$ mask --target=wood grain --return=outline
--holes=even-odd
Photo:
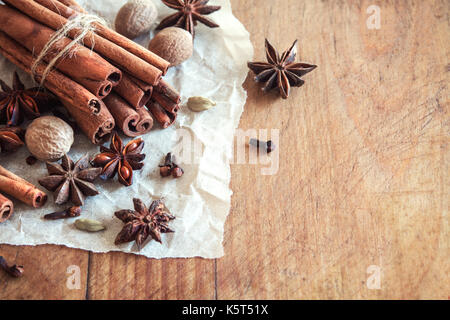
[[[25,270],[24,276],[18,279],[9,277],[2,270],[0,273],[0,300],[15,299],[21,300],[25,299],[29,300],[44,299],[85,299],[86,295],[86,288],[88,273],[88,259],[89,253],[85,251],[67,248],[62,246],[46,245],[33,247],[31,246],[14,246],[0,245],[0,254],[7,260],[10,265],[15,264],[24,266]],[[79,286],[67,282],[74,274],[71,267],[78,266]]]
[[[158,260],[122,253],[110,253],[106,254],[93,254],[91,261],[88,296],[89,299],[162,299],[215,299],[215,277],[213,260],[191,259],[168,259]]]
[[[261,175],[261,169],[267,165],[232,165],[232,188],[235,192],[225,234],[225,257],[217,260],[189,259],[154,260],[121,253],[95,254],[57,246],[22,247],[0,246],[0,253],[11,261],[26,265],[27,273],[24,279],[11,279],[0,273],[0,299],[349,299],[447,299],[450,294],[449,209],[450,120],[449,115],[449,1],[362,1],[232,0],[233,11],[250,32],[257,60],[264,59],[264,37],[268,38],[280,50],[286,49],[295,39],[299,39],[299,55],[302,61],[318,64],[319,68],[305,77],[306,85],[292,91],[290,100],[281,100],[274,94],[262,95],[250,75],[244,85],[249,96],[240,127],[244,129],[279,129],[279,171],[273,175]],[[71,265],[80,265],[82,284],[80,290],[67,290],[67,267]],[[375,4],[381,8],[381,29],[368,30],[366,8]],[[381,269],[380,290],[372,290],[367,287],[368,267],[374,265]]]
[[[319,68],[305,77],[306,86],[294,91],[288,101],[261,95],[251,78],[246,83],[249,97],[241,128],[276,128],[280,130],[280,170],[275,176],[261,176],[260,168],[234,167],[232,185],[235,192],[231,217],[227,222],[225,247],[227,255],[217,263],[218,298],[275,299],[434,298],[447,299],[449,293],[448,164],[449,149],[448,80],[448,1],[421,2],[379,1],[291,1],[252,1],[240,2],[236,14],[249,30],[255,47],[256,60],[263,59],[264,37],[284,51],[295,39],[299,39],[299,54],[303,61],[317,64]],[[381,30],[368,30],[366,8],[375,3],[381,8]],[[381,290],[369,290],[365,283],[370,275],[366,271],[371,264],[381,267]]]

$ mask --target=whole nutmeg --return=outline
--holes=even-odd
[[[149,50],[155,53],[171,63],[171,66],[175,66],[180,64],[188,59],[192,56],[193,50],[193,39],[191,34],[187,31],[183,29],[175,27],[170,27],[162,30],[150,41],[149,46]]]
[[[116,17],[115,26],[116,31],[128,38],[133,39],[145,33],[150,31],[152,25],[155,21],[158,15],[156,7],[151,0],[129,0],[119,11]]]
[[[40,160],[53,162],[58,160],[66,153],[68,153],[74,141],[74,133],[72,127],[59,118],[52,116],[44,116],[33,121],[29,126],[26,132],[25,138],[26,144],[29,150],[34,156]]]

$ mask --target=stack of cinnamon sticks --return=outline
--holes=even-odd
[[[96,144],[104,142],[115,127],[120,128],[126,136],[134,137],[147,133],[153,128],[153,118],[165,129],[175,121],[179,108],[180,94],[162,79],[169,67],[170,63],[139,45],[99,23],[94,23],[95,32],[89,32],[83,41],[84,45],[77,44],[71,48],[69,54],[59,59],[54,68],[45,78],[44,86],[58,97],[84,133]],[[74,16],[86,13],[74,0],[2,0],[7,5],[0,5],[0,53],[23,70],[31,74],[34,61],[56,31],[63,27]],[[37,81],[41,80],[49,62],[82,31],[78,28],[74,28],[64,37],[56,43],[35,70],[34,75]]]

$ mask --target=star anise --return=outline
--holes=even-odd
[[[63,204],[70,200],[74,204],[77,206],[83,206],[85,197],[90,196],[94,196],[100,193],[92,182],[100,175],[102,170],[99,168],[89,168],[89,159],[88,154],[84,156],[74,164],[74,162],[66,155],[62,158],[61,165],[47,162],[47,169],[50,176],[44,178],[38,181],[40,184],[48,190],[55,193],[55,204]]]
[[[133,199],[134,207],[135,210],[123,210],[115,212],[115,216],[124,222],[125,225],[114,241],[116,245],[135,241],[138,248],[140,250],[143,243],[150,237],[162,244],[161,233],[170,233],[175,232],[166,224],[175,218],[167,209],[162,200],[157,200],[152,202],[148,209],[140,199]]]
[[[291,86],[300,87],[305,83],[301,78],[301,77],[315,69],[318,66],[305,63],[296,63],[295,61],[297,53],[297,39],[291,47],[280,56],[276,49],[266,40],[265,42],[267,62],[248,62],[248,66],[256,75],[254,79],[258,82],[264,82],[265,84],[262,91],[267,92],[276,87],[278,87],[282,98],[287,99],[289,95]]]
[[[99,167],[103,168],[100,177],[105,180],[113,178],[117,172],[119,182],[126,186],[131,186],[133,182],[133,170],[141,170],[144,165],[142,162],[145,158],[145,154],[141,153],[144,147],[144,142],[141,138],[130,141],[127,145],[123,146],[123,142],[116,132],[111,139],[110,149],[102,146],[100,148],[101,153],[96,156],[92,161],[92,165],[95,167]]]
[[[159,30],[164,28],[173,26],[185,29],[192,34],[193,38],[195,35],[194,26],[196,26],[198,21],[209,27],[214,28],[219,27],[219,25],[204,16],[212,13],[221,9],[221,6],[210,6],[206,5],[210,0],[161,0],[165,5],[173,9],[177,10],[179,11],[163,19],[156,29]]]
[[[0,128],[0,148],[2,153],[11,153],[16,151],[24,145],[23,139],[24,135],[24,131],[19,127],[7,127],[5,128]]]
[[[24,85],[21,81],[16,71],[13,77],[13,88],[9,87],[4,81],[0,80],[0,85],[1,89],[0,94],[0,121],[7,124],[7,126],[16,126],[22,123],[25,118],[32,119],[39,117],[41,112],[46,108],[57,101],[52,95],[38,88],[25,89]]]

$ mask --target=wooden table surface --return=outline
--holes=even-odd
[[[360,299],[392,299],[427,298],[446,299],[450,296],[449,207],[449,137],[450,129],[449,106],[449,1],[396,1],[232,0],[233,11],[250,32],[257,60],[264,59],[264,38],[268,37],[278,50],[285,50],[295,39],[299,39],[299,53],[301,60],[316,64],[320,67],[305,77],[306,85],[293,91],[289,100],[281,100],[273,94],[263,95],[250,75],[244,85],[249,96],[240,125],[241,129],[279,129],[279,171],[273,175],[262,175],[260,170],[267,165],[232,165],[232,209],[225,228],[225,257],[216,260],[190,259],[155,260],[124,253],[97,254],[56,246],[20,247],[0,245],[0,255],[26,266],[26,275],[21,279],[11,279],[0,272],[0,299]],[[367,21],[374,12],[365,10],[372,5],[379,5],[381,24],[379,29],[368,29]],[[71,266],[79,266],[81,276],[80,289],[66,286]]]

